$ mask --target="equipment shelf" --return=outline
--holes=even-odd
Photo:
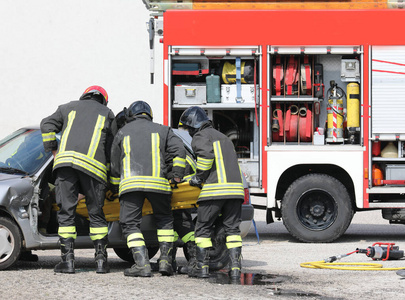
[[[252,103],[236,103],[232,104],[226,103],[211,103],[209,104],[196,104],[196,106],[199,106],[204,109],[218,109],[225,110],[230,109],[228,110],[241,109],[254,109],[256,104]],[[171,109],[186,109],[191,106],[193,106],[194,105],[178,104],[173,104]]]
[[[270,101],[279,102],[313,102],[321,100],[319,98],[300,96],[299,98],[298,96],[294,97],[275,96],[274,96],[273,95],[270,99]]]

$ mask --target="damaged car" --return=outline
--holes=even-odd
[[[0,271],[12,267],[18,260],[23,258],[33,250],[60,249],[56,214],[59,208],[55,202],[55,179],[52,172],[53,162],[53,154],[44,151],[41,132],[39,127],[30,127],[17,130],[0,141]],[[104,210],[108,225],[109,245],[119,257],[129,262],[133,261],[132,255],[127,247],[119,222],[119,199],[109,191],[106,194]],[[75,242],[75,249],[93,249],[93,243],[89,236],[89,223],[85,199],[80,199],[76,211],[76,218],[77,238]],[[228,261],[224,230],[221,225],[216,225],[212,239],[214,244],[210,252],[210,269],[217,270],[225,267]],[[155,256],[159,249],[152,209],[149,202],[145,200],[141,228],[150,257]],[[172,209],[178,209],[195,208],[200,189],[189,185],[187,181],[173,187]],[[246,236],[250,229],[253,218],[253,207],[250,203],[249,191],[245,180],[245,201],[242,207],[242,222],[240,226],[242,237]],[[191,149],[191,138],[185,131],[173,130],[181,138],[188,153],[193,156]],[[179,239],[175,246],[182,247],[182,243]],[[185,256],[188,257],[186,248],[184,246]]]

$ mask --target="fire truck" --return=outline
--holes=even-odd
[[[381,210],[383,218],[392,223],[405,224],[405,38],[403,32],[405,16],[402,1],[373,0],[357,1],[223,1],[143,1],[151,14],[148,27],[152,59],[158,60],[155,51],[159,46],[161,50],[163,100],[162,104],[164,123],[176,128],[182,111],[194,105],[204,108],[216,128],[228,136],[234,143],[240,165],[248,180],[254,207],[266,209],[267,224],[281,218],[289,233],[301,242],[331,242],[342,236],[350,224],[354,213],[367,210]]]

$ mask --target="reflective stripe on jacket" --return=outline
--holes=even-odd
[[[174,134],[170,127],[158,124],[151,121],[145,116],[137,116],[136,119],[124,126],[118,133],[114,139],[112,148],[111,171],[111,176],[110,183],[115,185],[119,184],[119,195],[135,191],[144,191],[164,193],[171,193],[171,187],[167,178],[167,164],[173,164],[172,171],[174,177],[183,177],[186,164],[185,155],[185,150],[181,139]],[[171,161],[166,162],[167,158]]]
[[[192,140],[192,146],[194,153],[197,157],[197,171],[196,176],[202,179],[204,184],[198,201],[221,199],[244,199],[244,190],[241,171],[238,162],[237,155],[234,149],[234,146],[231,140],[223,134],[215,129],[210,124],[202,127],[194,136]]]
[[[41,123],[41,129],[45,151],[51,151],[58,150],[54,163],[54,169],[61,167],[71,167],[85,173],[102,182],[107,182],[107,175],[111,145],[114,137],[115,131],[112,127],[114,116],[113,112],[108,108],[95,100],[90,99],[86,100],[73,101],[63,105],[59,106],[56,112],[48,117],[43,119]],[[56,139],[56,133],[61,132],[61,139],[59,145]]]

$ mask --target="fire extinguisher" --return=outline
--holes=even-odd
[[[344,142],[343,133],[343,127],[344,117],[343,106],[344,98],[346,98],[346,95],[342,88],[338,87],[334,80],[330,82],[331,87],[327,91],[328,102],[327,109],[328,116],[327,121],[328,121],[326,142],[331,143],[340,143]]]

